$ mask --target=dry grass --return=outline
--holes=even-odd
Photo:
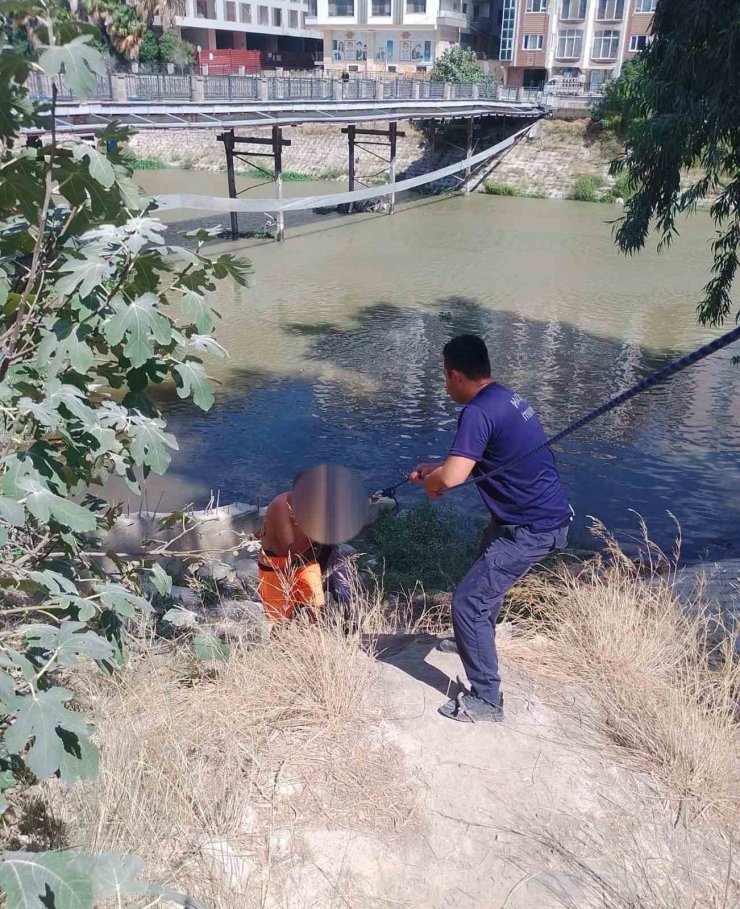
[[[606,554],[578,568],[562,565],[551,573],[530,575],[519,587],[518,598],[537,603],[536,618],[530,620],[529,631],[544,631],[550,644],[536,653],[537,666],[564,686],[573,683],[582,686],[590,697],[586,720],[623,749],[681,800],[680,820],[709,811],[736,818],[740,799],[740,757],[737,707],[740,694],[740,666],[735,658],[734,637],[723,625],[717,611],[698,601],[688,609],[676,599],[671,563],[651,546],[649,562],[639,567],[625,557],[608,536]]]
[[[98,778],[53,798],[67,825],[69,843],[92,850],[134,852],[146,859],[149,878],[197,898],[212,909],[267,905],[280,891],[282,880],[299,859],[301,829],[342,825],[389,836],[414,821],[415,796],[403,779],[395,751],[370,733],[376,717],[373,689],[376,666],[361,652],[359,636],[347,635],[331,620],[316,625],[301,621],[277,629],[266,646],[250,649],[237,644],[228,661],[210,667],[194,663],[183,647],[154,652],[148,647],[122,677],[109,680],[90,674],[85,697],[95,718],[102,767]]]

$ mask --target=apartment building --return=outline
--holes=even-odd
[[[500,34],[500,60],[505,64],[507,84],[514,86],[537,87],[553,77],[581,80],[586,87],[595,90],[607,80],[619,74],[624,63],[644,48],[649,40],[652,18],[658,0],[503,0]]]
[[[309,0],[180,0],[179,6],[184,14],[175,17],[181,36],[203,51],[228,50],[257,50],[272,54],[301,55],[311,64],[321,50],[321,33],[306,25],[309,12]]]
[[[476,11],[481,19],[484,11],[489,12],[490,3],[474,3],[470,0],[316,0],[316,15],[307,20],[307,26],[320,29],[323,34],[323,64],[325,70],[359,72],[371,75],[381,72],[411,73],[427,71],[447,49],[462,42],[462,36],[469,31],[469,22]]]

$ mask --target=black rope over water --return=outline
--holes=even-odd
[[[581,418],[573,422],[559,432],[549,437],[542,444],[522,455],[517,456],[491,471],[479,474],[452,488],[447,492],[456,490],[503,472],[512,466],[554,444],[605,414],[658,384],[667,380],[687,367],[696,363],[740,339],[740,325],[732,330],[687,355],[676,360],[638,382],[623,392],[611,398]],[[410,475],[406,474],[394,484],[388,486],[376,493],[374,497],[387,497],[396,500],[396,492],[401,486],[410,481]]]

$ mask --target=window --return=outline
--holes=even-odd
[[[406,14],[426,14],[426,0],[406,0]]]
[[[269,25],[269,12],[268,7],[264,6],[258,6],[258,23],[265,26]]]
[[[462,10],[463,14],[467,14],[468,9],[468,5],[467,3],[463,3],[462,6]]]
[[[536,13],[545,12],[547,9],[547,0],[527,0],[526,12],[532,12]]]
[[[377,17],[391,17],[392,14],[391,9],[391,0],[372,0],[372,16]]]
[[[289,27],[293,29],[298,29],[298,12],[295,10],[290,10],[289,15]]]
[[[543,35],[539,34],[525,34],[523,37],[523,44],[522,46],[524,50],[532,51],[543,50]]]
[[[584,20],[586,15],[587,0],[563,0],[561,8],[561,19],[566,20]]]
[[[215,19],[215,6],[209,8],[208,0],[196,0],[196,18]]]
[[[239,3],[239,21],[243,23],[252,23],[251,12],[251,4],[247,3]]]
[[[225,5],[225,17],[226,21],[231,22],[236,22],[236,3],[231,0],[226,0]]]
[[[301,28],[306,30],[307,26],[306,22],[307,18],[307,13],[305,12],[301,12]]]
[[[582,31],[575,29],[570,29],[559,32],[556,57],[560,59],[577,59],[581,57],[582,41]]]
[[[623,19],[624,7],[624,0],[599,0],[597,14],[597,20],[603,20],[614,21]]]
[[[632,35],[630,38],[629,50],[633,53],[642,52],[647,48],[649,35]]]
[[[589,74],[588,83],[588,88],[590,92],[598,93],[602,91],[604,86],[607,81],[612,78],[612,72],[609,70],[594,70]]]
[[[514,36],[516,12],[516,0],[503,0],[500,46],[499,56],[501,61],[511,61],[513,56]]]
[[[635,5],[635,13],[654,13],[656,6],[656,0],[636,0]]]
[[[346,17],[344,18],[354,17],[354,0],[329,0],[328,13],[329,17]]]
[[[473,5],[473,18],[477,19],[480,18],[480,5],[476,3],[476,4]]]
[[[272,25],[275,27],[282,27],[282,10],[278,8],[272,8]]]
[[[616,59],[619,49],[620,33],[618,30],[609,29],[605,30],[597,30],[594,34],[594,39],[592,55],[593,59]]]

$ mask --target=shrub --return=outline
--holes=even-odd
[[[129,160],[128,164],[135,170],[151,170],[166,169],[168,165],[158,160],[150,158],[134,158]]]
[[[485,193],[493,195],[516,197],[523,196],[524,192],[518,188],[505,183],[501,183],[493,181],[486,181],[484,188]]]
[[[612,200],[619,198],[626,200],[630,199],[636,191],[636,186],[628,174],[624,173],[618,175],[609,191],[609,198]]]
[[[76,21],[56,32],[40,6],[36,39],[62,42],[39,47],[38,62],[6,47],[0,69],[2,197],[0,217],[0,436],[0,596],[2,627],[0,646],[0,814],[8,807],[5,793],[36,778],[58,777],[65,785],[96,776],[99,756],[84,715],[72,703],[79,664],[91,664],[111,672],[126,660],[126,632],[133,619],[151,611],[151,587],[164,596],[172,583],[159,564],[147,559],[132,563],[114,556],[115,574],[103,572],[98,539],[120,512],[120,504],[103,500],[98,492],[114,476],[137,492],[141,476],[165,473],[176,444],[151,394],[151,387],[170,381],[179,395],[207,411],[214,399],[203,364],[203,354],[224,352],[211,336],[216,317],[206,297],[227,276],[246,284],[249,264],[225,254],[214,262],[165,238],[166,226],[154,218],[131,177],[130,164],[117,149],[131,134],[115,123],[100,130],[95,145],[52,131],[44,146],[32,151],[24,146],[22,129],[53,125],[56,105],[30,99],[25,83],[33,65],[57,82],[60,73],[77,98],[89,97],[106,64]],[[0,886],[4,906],[92,906],[114,880],[129,890],[141,866],[125,857],[28,852],[21,858],[5,852],[0,858]],[[194,236],[196,253],[209,235],[204,231]]]
[[[155,63],[159,61],[160,55],[159,40],[154,32],[148,28],[143,37],[139,49],[139,61],[143,63]]]
[[[159,54],[162,61],[166,63],[170,63],[181,66],[192,64],[195,60],[196,53],[195,48],[191,43],[182,40],[175,31],[165,31],[159,41]]]
[[[598,192],[602,185],[602,181],[599,177],[591,175],[585,175],[577,179],[568,197],[571,200],[586,202],[594,202],[598,201]]]
[[[371,541],[385,565],[385,583],[389,590],[411,590],[419,584],[428,592],[451,591],[463,576],[474,559],[477,551],[476,528],[475,523],[462,521],[459,514],[449,509],[426,502],[398,515],[384,514],[371,529]]]
[[[431,81],[455,83],[480,83],[485,76],[478,63],[476,55],[472,49],[463,47],[458,45],[447,50],[435,63],[430,75]]]

